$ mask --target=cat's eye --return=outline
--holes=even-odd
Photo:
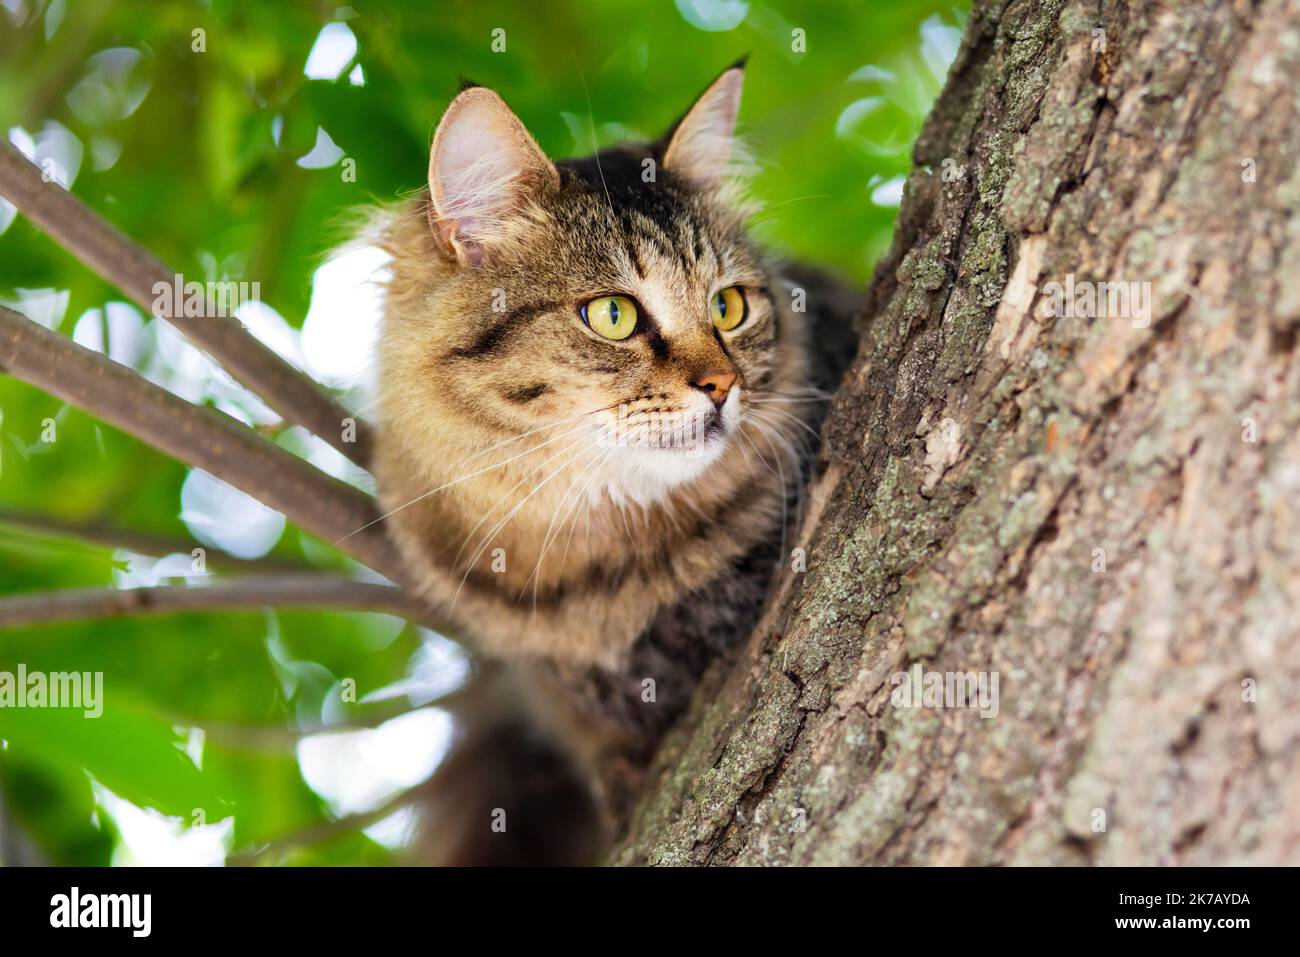
[[[636,327],[638,315],[635,303],[627,297],[619,296],[607,296],[594,299],[582,306],[580,312],[585,323],[595,332],[605,338],[612,340],[622,340],[630,336]]]
[[[719,331],[730,331],[739,326],[746,319],[747,309],[747,301],[741,288],[734,286],[722,290],[715,294],[711,301],[710,310],[713,324]]]

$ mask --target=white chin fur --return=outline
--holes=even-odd
[[[671,442],[661,442],[657,445],[633,442],[617,443],[614,452],[599,466],[606,479],[598,485],[616,502],[631,501],[647,506],[665,499],[672,491],[698,478],[716,463],[733,439],[740,423],[740,388],[733,388],[722,408],[722,431],[707,438],[678,442],[675,448]],[[709,399],[701,394],[697,401],[704,403],[699,410],[704,415],[712,407]]]

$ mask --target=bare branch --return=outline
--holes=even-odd
[[[212,473],[276,510],[307,531],[329,543],[341,540],[341,549],[399,584],[404,584],[404,565],[379,524],[373,500],[357,489],[326,474],[274,444],[222,412],[192,404],[156,386],[128,368],[80,346],[9,309],[0,306],[0,371],[5,371],[92,414],[184,462]]]
[[[280,860],[290,851],[297,848],[323,844],[329,841],[364,829],[417,802],[427,786],[427,782],[399,792],[373,810],[351,814],[310,827],[306,829],[277,839],[269,843],[233,854],[226,859],[226,866],[233,867],[251,866]]]
[[[80,543],[112,549],[123,549],[140,554],[158,557],[176,553],[189,554],[197,547],[203,547],[207,564],[230,571],[255,571],[300,572],[314,570],[315,566],[305,559],[271,556],[254,559],[241,558],[209,545],[194,541],[130,529],[106,522],[94,521],[78,522],[47,515],[32,514],[0,508],[0,524],[18,528],[34,535],[76,540]]]
[[[374,729],[392,720],[430,708],[445,709],[458,703],[464,692],[463,686],[431,700],[414,706],[402,699],[379,703],[348,720],[304,726],[262,725],[234,723],[176,713],[161,713],[165,720],[172,726],[201,728],[207,740],[243,750],[290,750],[308,736],[353,732]]]
[[[54,183],[44,181],[40,169],[9,143],[0,139],[0,192],[23,214],[85,264],[120,289],[143,310],[153,314],[157,283],[173,286],[175,273],[157,258],[125,236],[82,201]],[[161,316],[185,334],[286,420],[307,428],[363,468],[368,468],[373,436],[365,425],[308,377],[253,337],[236,318],[211,316],[195,317]],[[356,421],[355,442],[343,441],[344,423],[348,418]]]
[[[289,575],[229,580],[205,586],[163,586],[128,589],[83,588],[14,595],[0,599],[0,629],[82,620],[198,612],[253,610],[267,607],[365,610],[386,612],[419,621],[425,613],[422,607],[407,598],[402,590],[391,586],[350,580],[328,575]]]

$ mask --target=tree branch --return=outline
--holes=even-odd
[[[40,170],[10,143],[0,140],[0,191],[18,210],[85,264],[122,291],[141,308],[153,315],[156,283],[172,287],[176,275],[155,256],[126,237],[82,201],[54,183],[44,181]],[[373,439],[368,428],[308,377],[253,337],[236,318],[224,317],[161,316],[195,342],[237,379],[287,420],[307,428],[363,468],[368,468]],[[356,421],[355,442],[343,441],[344,420]]]
[[[203,547],[207,564],[233,571],[253,571],[300,572],[316,570],[314,565],[304,559],[273,556],[251,559],[240,558],[215,547],[198,542],[140,531],[98,521],[78,522],[47,515],[38,515],[0,508],[0,525],[15,527],[35,535],[71,539],[81,543],[113,549],[123,549],[140,554],[158,557],[176,553],[189,554],[197,547]]]
[[[311,736],[371,730],[395,719],[431,708],[444,709],[456,705],[465,693],[465,687],[461,686],[424,703],[413,705],[402,699],[376,704],[346,720],[307,726],[258,725],[227,722],[175,713],[163,713],[163,717],[173,726],[200,728],[208,740],[243,750],[291,750],[304,739]]]
[[[357,489],[326,474],[274,444],[221,411],[192,404],[156,386],[128,368],[52,332],[12,310],[0,306],[0,369],[88,412],[188,464],[206,470],[284,514],[291,521],[328,543],[339,542],[343,550],[396,583],[405,584],[404,565],[379,524],[373,500]]]
[[[15,595],[0,599],[0,629],[82,620],[198,612],[253,610],[267,607],[364,610],[390,613],[418,621],[427,613],[398,587],[355,581],[327,575],[288,575],[230,580],[203,586],[162,586],[127,589],[81,588]]]
[[[234,867],[252,866],[272,860],[279,860],[288,851],[301,847],[318,845],[369,827],[418,801],[428,782],[399,792],[375,809],[348,815],[316,825],[257,847],[234,853],[227,858],[225,866]]]

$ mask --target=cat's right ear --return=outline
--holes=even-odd
[[[430,205],[429,216],[434,233],[450,254],[466,265],[478,264],[533,195],[559,187],[559,173],[517,117],[496,93],[482,86],[464,89],[449,106],[438,126],[432,145],[429,170]]]

